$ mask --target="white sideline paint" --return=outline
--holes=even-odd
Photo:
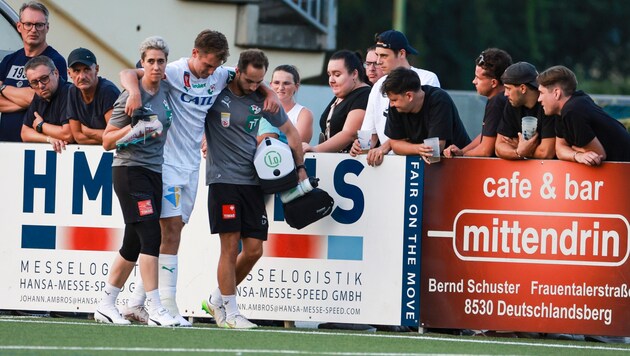
[[[390,339],[424,340],[482,344],[505,345],[566,349],[570,349],[606,351],[617,351],[628,352],[629,348],[605,346],[579,345],[553,343],[549,344],[527,342],[487,340],[477,338],[461,339],[450,337],[429,336],[415,333],[408,335],[392,335],[372,333],[357,333],[287,330],[260,329],[234,330],[210,327],[193,327],[176,329],[181,330],[205,330],[209,332],[251,332],[274,333],[344,336]],[[87,347],[75,346],[46,346],[0,345],[0,350],[66,351],[87,351],[168,352],[175,352],[179,353],[188,352],[198,353],[203,352],[214,353],[237,352],[283,354],[312,354],[312,351],[287,350],[262,350],[209,348],[205,349],[195,348],[172,348],[168,349],[162,348]],[[73,325],[104,327],[147,327],[149,326],[136,324],[126,325],[100,324],[88,322],[73,322],[38,320],[20,320],[25,317],[0,317],[0,323],[8,323],[12,322],[46,324]],[[377,353],[327,352],[317,352],[323,355],[368,355],[372,356],[391,355],[401,356],[406,355],[426,355],[422,353]]]

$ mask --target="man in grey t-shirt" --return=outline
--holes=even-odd
[[[262,254],[263,248],[262,244],[267,238],[268,225],[263,193],[258,181],[253,162],[256,149],[256,137],[260,120],[264,117],[286,135],[297,167],[300,181],[308,178],[304,167],[301,140],[298,132],[281,108],[277,114],[262,112],[264,97],[255,91],[263,81],[268,65],[268,59],[261,50],[246,50],[240,55],[235,78],[220,94],[206,116],[205,132],[208,144],[206,162],[206,176],[209,187],[208,206],[211,232],[220,234],[221,252],[218,269],[218,288],[211,294],[209,299],[202,302],[202,308],[214,317],[218,326],[229,328],[252,328],[256,326],[240,314],[236,301],[236,286],[246,277]],[[239,257],[239,243],[242,239],[242,251]]]

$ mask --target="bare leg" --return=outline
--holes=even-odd
[[[135,266],[136,262],[126,260],[119,254],[117,254],[114,260],[112,267],[110,271],[108,282],[112,285],[118,288],[122,288],[125,282],[128,278],[132,271]]]
[[[184,224],[181,216],[173,216],[175,217],[161,218],[160,223],[162,233],[162,237],[160,249],[160,254],[177,255],[181,239],[181,234]]]
[[[142,279],[145,291],[150,291],[154,290],[158,288],[158,258],[154,256],[143,254],[139,254],[139,262],[140,272]]]
[[[221,249],[217,272],[217,276],[220,290],[222,295],[234,295],[236,291],[236,267],[238,251],[238,245],[240,238],[240,232],[232,232],[228,233],[220,233]]]
[[[236,285],[238,285],[245,279],[262,255],[263,253],[263,241],[258,239],[252,238],[242,238],[243,250],[238,256],[236,263]]]

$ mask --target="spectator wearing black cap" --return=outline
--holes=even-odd
[[[557,117],[546,115],[538,100],[539,94],[537,80],[538,72],[532,64],[525,62],[518,62],[508,67],[501,76],[505,89],[505,94],[509,103],[505,108],[502,119],[497,130],[497,139],[495,145],[495,152],[498,157],[513,160],[519,160],[528,158],[545,159],[551,159],[555,157],[555,122]],[[537,126],[536,133],[530,139],[526,139],[522,136],[521,121],[524,116],[532,116],[537,118]]]
[[[68,74],[72,80],[74,85],[70,87],[67,105],[67,116],[69,120],[70,128],[75,141],[80,144],[102,144],[102,135],[112,113],[114,104],[121,92],[111,81],[98,76],[99,67],[95,55],[89,50],[85,48],[77,48],[71,52],[68,58]]]
[[[423,69],[412,67],[408,60],[408,54],[417,55],[418,51],[410,45],[405,35],[397,30],[389,30],[375,36],[377,63],[385,75],[378,80],[373,86],[370,93],[364,119],[361,130],[367,130],[372,132],[371,147],[376,147],[367,152],[367,163],[372,166],[377,166],[381,164],[384,156],[391,151],[389,139],[385,134],[385,127],[389,105],[389,99],[381,94],[381,88],[388,74],[395,69],[400,67],[413,70],[417,73],[422,84],[436,87],[440,87],[440,83],[436,74]],[[355,156],[362,153],[358,140],[355,140],[350,153]]]
[[[623,125],[606,113],[586,94],[582,91],[576,90],[577,82],[575,74],[569,69],[563,66],[554,66],[541,73],[538,77],[540,95],[538,99],[547,115],[560,115],[556,129],[556,136],[555,147],[558,158],[562,160],[577,162],[589,166],[598,166],[605,160],[630,162],[630,135]]]

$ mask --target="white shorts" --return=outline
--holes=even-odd
[[[199,170],[189,170],[172,166],[167,164],[163,164],[162,169],[163,190],[161,218],[181,216],[184,223],[188,223],[190,217],[194,206],[197,192],[199,176]]]

